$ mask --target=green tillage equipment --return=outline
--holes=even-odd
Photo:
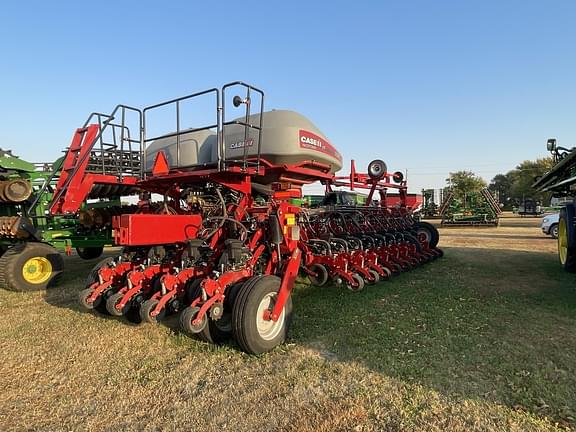
[[[76,216],[66,217],[54,217],[46,216],[46,210],[52,198],[51,187],[41,188],[45,182],[56,178],[62,162],[63,157],[52,164],[32,164],[12,155],[10,151],[0,150],[0,287],[16,291],[29,291],[43,289],[54,282],[63,270],[63,258],[58,250],[62,250],[69,254],[74,247],[82,258],[88,259],[100,256],[104,246],[113,244],[110,226],[86,227]],[[120,202],[103,202],[89,205],[91,207],[109,207]],[[30,213],[30,204],[37,199],[37,204]]]
[[[466,193],[463,200],[456,198],[454,192],[449,192],[446,196],[440,208],[439,212],[442,217],[441,225],[460,226],[497,226],[499,222],[499,217],[501,210],[498,204],[488,189],[482,189],[481,191],[472,193]]]

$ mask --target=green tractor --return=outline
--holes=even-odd
[[[555,164],[549,171],[540,177],[536,178],[532,186],[537,192],[547,192],[551,193],[553,197],[562,198],[565,202],[564,207],[560,208],[558,227],[558,255],[560,264],[565,271],[572,273],[576,273],[576,147],[568,148],[558,146],[556,138],[550,138],[547,142],[547,149],[552,155]]]
[[[108,201],[85,204],[78,215],[64,216],[50,216],[48,211],[52,198],[53,187],[57,180],[62,165],[63,157],[51,164],[36,164],[25,161],[15,156],[11,152],[0,149],[0,287],[15,291],[32,291],[44,289],[53,284],[65,268],[61,251],[70,254],[74,248],[80,257],[86,259],[98,258],[102,253],[104,246],[112,245],[111,217],[120,206],[119,200],[115,202]]]

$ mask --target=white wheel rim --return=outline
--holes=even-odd
[[[267,320],[264,319],[264,315],[267,310],[271,311],[274,305],[276,294],[274,293],[268,293],[261,301],[258,307],[257,312],[256,323],[258,332],[261,338],[265,340],[271,340],[277,337],[283,329],[285,316],[285,310],[284,307],[277,321]]]

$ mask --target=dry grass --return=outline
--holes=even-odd
[[[573,427],[576,403],[576,296],[573,277],[560,272],[555,261],[553,241],[541,236],[534,220],[511,220],[498,229],[443,229],[442,245],[446,248],[446,258],[354,295],[334,286],[322,289],[300,286],[294,296],[296,315],[290,343],[265,356],[251,358],[232,346],[212,347],[174,332],[173,325],[142,326],[79,311],[75,297],[91,264],[73,257],[67,260],[68,271],[60,287],[45,293],[22,294],[0,291],[0,430],[290,430],[294,431],[513,430],[550,430]]]

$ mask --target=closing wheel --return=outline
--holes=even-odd
[[[88,260],[97,258],[101,256],[103,252],[103,246],[98,246],[100,247],[77,247],[76,250],[79,256],[83,259]]]
[[[356,291],[360,291],[364,288],[365,284],[364,280],[359,274],[355,273],[351,275],[353,279],[356,282],[357,286],[353,286],[350,282],[346,281],[346,287],[350,290],[356,292]]]
[[[87,277],[85,284],[86,289],[90,288],[93,284],[99,281],[99,273],[100,269],[107,266],[114,261],[114,257],[108,257],[98,262],[91,270]],[[100,296],[99,296],[93,304],[93,309],[103,314],[110,315],[106,309],[106,300],[109,295],[111,295],[111,291],[106,291]],[[82,306],[84,306],[83,302],[81,297],[79,299]],[[82,296],[82,291],[79,295]]]
[[[326,267],[322,264],[314,264],[308,269],[317,275],[308,275],[310,281],[312,285],[320,287],[325,285],[329,279],[329,275]]]
[[[383,177],[386,173],[387,171],[387,167],[385,162],[381,160],[377,159],[369,163],[368,168],[368,175],[373,179],[379,179]]]
[[[231,312],[225,312],[220,319],[216,320],[211,319],[207,319],[207,323],[201,331],[196,334],[203,341],[214,344],[219,344],[228,341],[232,336]]]
[[[121,301],[124,296],[124,293],[115,293],[110,296],[106,301],[106,309],[111,315],[116,316],[121,316],[125,314],[129,310],[130,306],[129,304],[125,305],[121,310],[117,309],[117,304]]]
[[[232,308],[239,290],[243,284],[239,283],[231,286],[226,289],[225,300],[223,306],[223,310],[222,315],[219,319],[215,320],[210,316],[205,318],[206,325],[204,325],[200,331],[196,332],[196,336],[203,341],[215,344],[219,344],[228,341],[232,336],[232,329],[231,320]],[[195,299],[201,294],[200,281],[199,279],[198,282],[191,290],[190,295]]]
[[[368,272],[370,274],[371,278],[365,282],[369,285],[374,285],[380,282],[380,274],[376,271],[373,269],[369,269]]]
[[[52,284],[56,282],[57,277],[61,274],[64,265],[62,257],[58,251],[48,244],[31,242],[18,244],[7,250],[0,258],[0,286],[10,290],[24,292],[35,291],[45,289]]]
[[[250,354],[259,354],[270,351],[285,341],[291,320],[292,312],[292,301],[291,296],[288,297],[277,321],[267,320],[266,316],[274,307],[281,284],[280,277],[266,275],[252,278],[242,285],[233,306],[232,317],[232,329],[234,337],[241,349]]]
[[[558,253],[560,262],[565,271],[576,273],[576,252],[574,220],[574,205],[568,205],[560,210],[560,214],[558,228]]]
[[[142,322],[157,323],[162,320],[166,316],[166,311],[164,307],[157,316],[152,316],[151,313],[156,307],[158,305],[159,301],[155,299],[150,299],[145,301],[140,305],[139,312],[140,317]]]
[[[420,221],[417,225],[416,229],[418,240],[424,239],[428,244],[430,248],[435,248],[439,241],[439,232],[435,226],[427,222]]]
[[[197,334],[201,332],[207,325],[207,319],[206,314],[203,318],[197,325],[193,323],[197,315],[201,308],[195,307],[191,307],[189,306],[182,311],[179,318],[180,328],[185,332],[189,334]]]
[[[94,290],[90,288],[87,288],[79,292],[79,302],[81,306],[85,309],[90,310],[94,309],[97,305],[99,305],[101,301],[101,297],[97,297],[95,301],[93,302],[88,302],[87,299],[91,296],[94,291]]]
[[[380,279],[389,280],[393,274],[392,270],[386,267],[382,267],[383,271],[387,274],[384,276],[379,276],[382,278]]]

